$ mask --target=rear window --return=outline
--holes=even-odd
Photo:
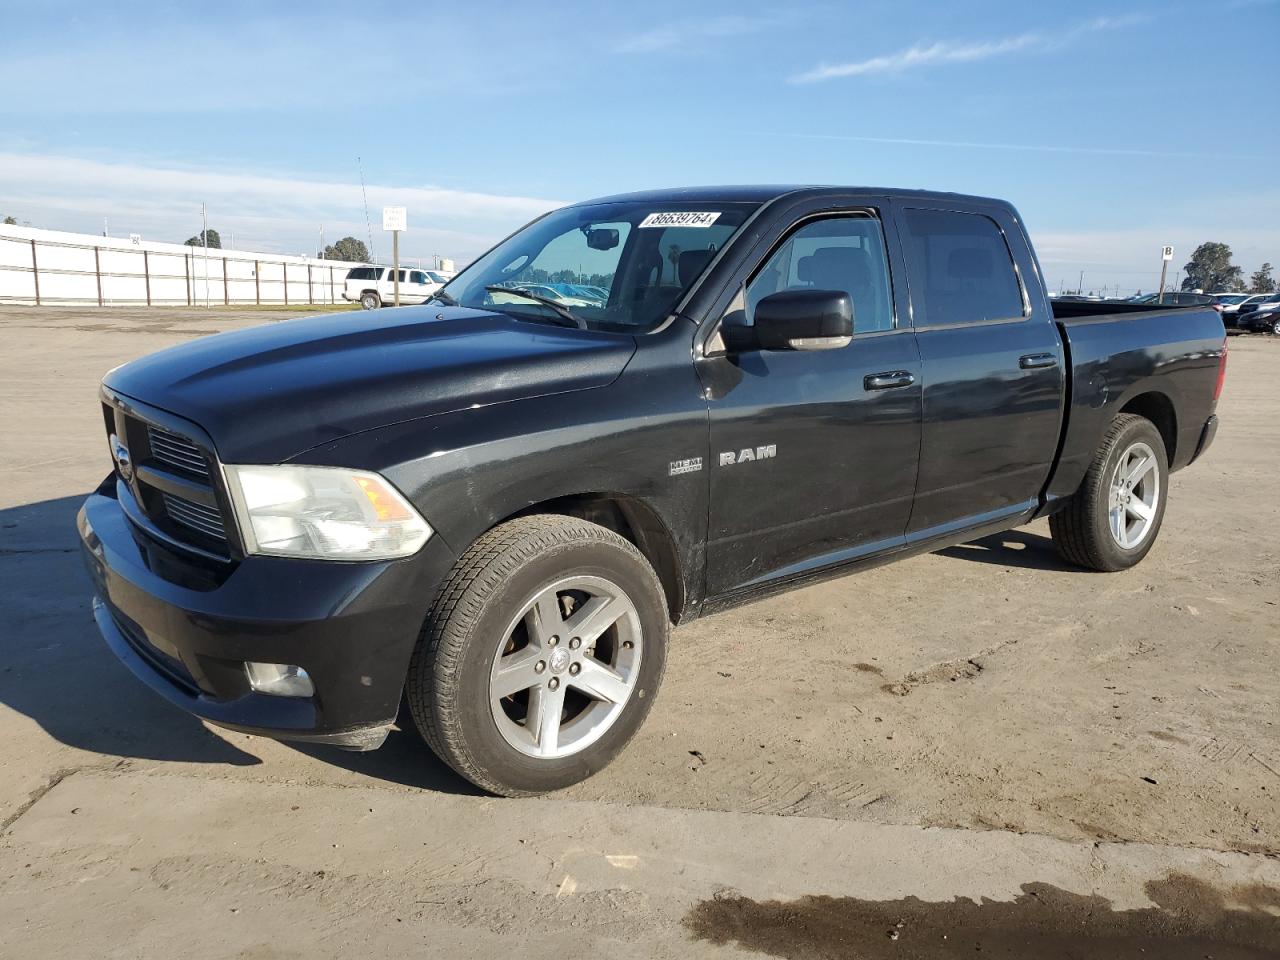
[[[380,268],[362,267],[350,269],[346,277],[347,280],[376,280],[380,272]]]
[[[906,229],[905,248],[908,262],[914,319],[917,326],[952,325],[985,320],[1020,319],[1024,314],[1024,305],[1011,254],[1000,228],[991,218],[980,214],[908,208],[904,217]]]

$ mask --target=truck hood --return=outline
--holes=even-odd
[[[230,463],[269,463],[285,461],[316,445],[376,427],[493,403],[604,386],[616,379],[636,349],[633,337],[564,328],[481,311],[432,305],[372,312],[354,311],[300,319],[207,337],[141,358],[111,371],[102,381],[107,388],[196,423],[211,436],[221,460]]]

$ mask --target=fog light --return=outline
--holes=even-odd
[[[265,694],[290,697],[308,697],[314,695],[314,686],[307,672],[298,666],[282,664],[246,662],[245,667],[251,686],[255,691]]]

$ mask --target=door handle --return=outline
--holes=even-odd
[[[1041,353],[1022,356],[1019,361],[1020,368],[1025,369],[1032,369],[1047,368],[1056,366],[1058,361],[1056,355],[1049,353]]]
[[[864,376],[864,388],[869,391],[895,388],[909,386],[915,382],[915,376],[907,371],[892,371]]]

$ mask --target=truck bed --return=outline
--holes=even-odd
[[[1187,465],[1198,452],[1202,430],[1213,409],[1219,365],[1226,347],[1221,317],[1211,307],[1191,306],[1180,307],[1101,301],[1066,301],[1052,304],[1055,317],[1066,350],[1070,375],[1066,407],[1067,414],[1061,452],[1045,498],[1050,502],[1073,493],[1079,486],[1105,428],[1117,413],[1128,410],[1152,419],[1165,437],[1171,471]]]

